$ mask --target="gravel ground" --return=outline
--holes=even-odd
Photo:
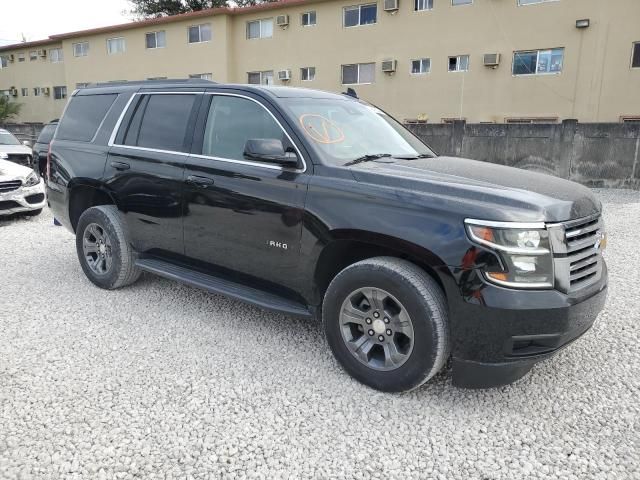
[[[275,314],[148,275],[132,286],[112,293],[95,288],[84,276],[76,259],[73,236],[53,224],[51,215],[0,221],[0,478],[373,478],[506,479],[537,478],[613,479],[640,478],[640,358],[637,340],[640,336],[640,273],[637,250],[640,227],[640,192],[601,190],[610,238],[607,254],[611,283],[609,303],[594,327],[583,338],[514,385],[486,392],[454,389],[446,372],[414,393],[398,395],[378,393],[350,379],[333,360],[317,324]]]

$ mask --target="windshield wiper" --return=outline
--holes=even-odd
[[[353,160],[343,165],[345,166],[349,166],[361,163],[387,157],[391,157],[393,155],[386,153],[383,153],[379,154],[370,154],[364,155]]]
[[[426,158],[435,158],[435,155],[429,154],[421,154],[417,155],[410,155],[404,156],[400,155],[392,157],[395,158],[405,160],[412,160]]]

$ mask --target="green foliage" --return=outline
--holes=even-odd
[[[174,15],[184,13],[219,7],[231,7],[233,6],[244,7],[256,5],[262,3],[270,3],[278,0],[236,0],[232,2],[228,0],[129,0],[133,8],[131,13],[139,18],[150,18]]]
[[[10,101],[9,97],[4,95],[0,95],[0,124],[7,122],[10,119],[18,115],[22,107],[22,104],[16,103]]]

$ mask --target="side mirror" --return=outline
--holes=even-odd
[[[24,140],[22,143],[23,145],[28,147],[32,147],[32,145],[31,141],[27,140]]]
[[[278,139],[250,139],[246,141],[244,152],[244,157],[249,160],[275,163],[284,167],[295,168],[298,164],[298,158],[296,154],[292,152],[285,152],[282,141]]]

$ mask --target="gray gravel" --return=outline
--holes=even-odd
[[[37,218],[0,221],[0,478],[374,478],[503,479],[538,478],[613,479],[640,478],[639,406],[640,392],[640,270],[639,266],[640,192],[601,190],[610,238],[607,254],[612,279],[608,305],[591,332],[515,385],[492,391],[471,391],[454,388],[446,372],[418,391],[402,395],[382,394],[362,386],[343,373],[326,347],[319,325],[281,316],[145,274],[133,287],[111,292],[99,290],[85,278],[76,259],[73,236],[53,224],[48,211]]]

